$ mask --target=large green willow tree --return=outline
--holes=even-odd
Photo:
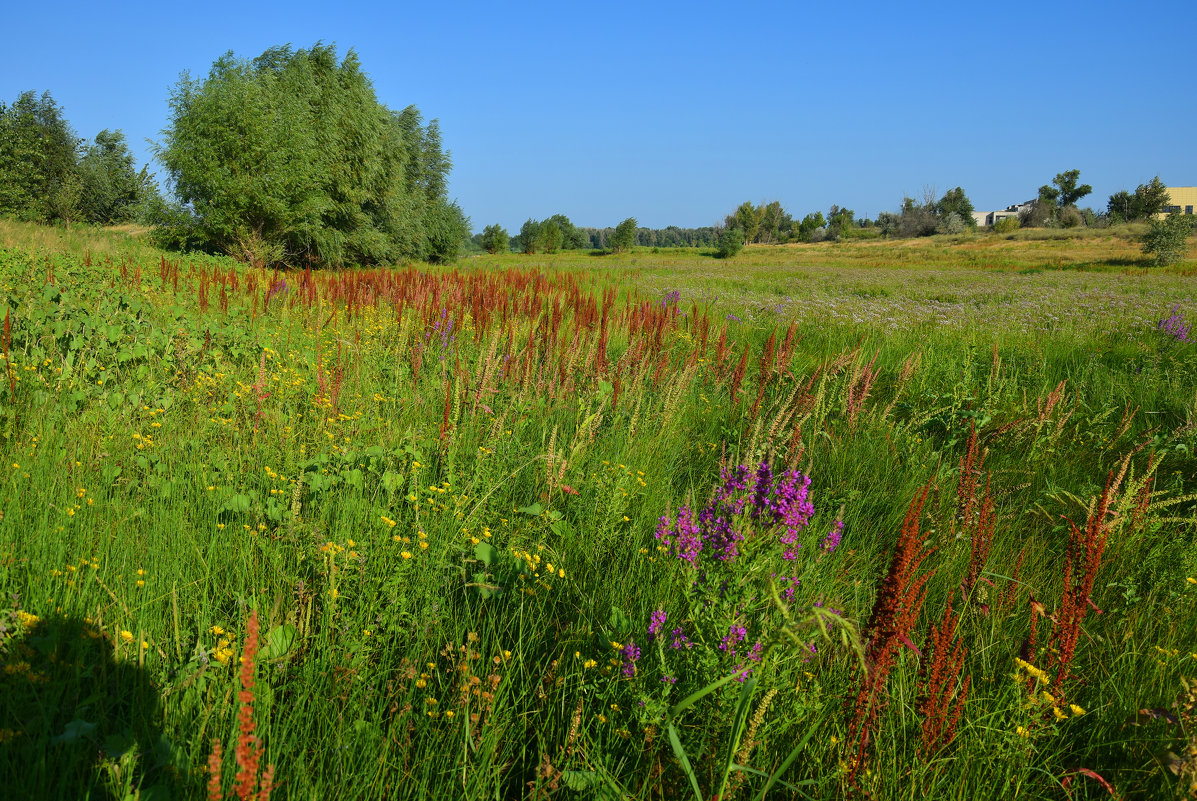
[[[275,47],[253,60],[237,59],[230,52],[215,62],[207,78],[201,81],[184,75],[171,93],[171,120],[157,151],[178,196],[191,213],[189,235],[201,243],[256,264],[338,265],[394,262],[406,258],[442,261],[454,258],[468,231],[468,221],[458,206],[447,198],[447,179],[451,164],[435,120],[425,125],[415,106],[396,113],[380,103],[352,50],[339,63],[333,46],[317,45],[308,50]]]

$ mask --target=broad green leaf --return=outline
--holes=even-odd
[[[273,661],[282,659],[288,656],[294,647],[298,639],[298,629],[292,624],[283,624],[271,628],[267,634],[265,647],[261,650],[260,657],[262,661]]]

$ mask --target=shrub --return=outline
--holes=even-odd
[[[1021,227],[1021,223],[1017,217],[1009,217],[998,220],[993,224],[992,229],[995,233],[1002,234],[1011,233],[1017,230]]]
[[[1181,261],[1185,254],[1188,236],[1192,233],[1192,223],[1182,215],[1174,213],[1163,219],[1151,219],[1148,232],[1144,235],[1142,249],[1145,254],[1154,254],[1156,266],[1164,266]]]
[[[728,227],[719,235],[716,253],[717,258],[729,258],[734,256],[742,250],[744,242],[744,233],[742,229],[737,227]]]
[[[966,226],[960,215],[954,211],[948,213],[946,217],[944,217],[939,226],[939,232],[941,233],[954,235],[964,233]]]

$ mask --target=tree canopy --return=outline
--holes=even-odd
[[[65,117],[63,110],[46,91],[39,97],[30,91],[22,93],[10,107],[0,103],[0,212],[31,221],[69,223],[79,220],[105,225],[126,222],[142,214],[145,208],[158,198],[157,188],[145,167],[137,172],[123,132],[104,129],[96,136],[93,144],[84,146]]]
[[[617,225],[614,232],[608,241],[610,247],[612,251],[617,253],[631,250],[635,244],[638,225],[636,218],[628,218]]]
[[[1140,184],[1133,194],[1123,190],[1110,195],[1107,205],[1108,213],[1126,221],[1142,220],[1150,218],[1162,211],[1169,197],[1168,189],[1157,175],[1145,184]]]
[[[253,60],[238,59],[230,52],[216,61],[203,81],[184,75],[171,92],[169,123],[156,150],[178,196],[194,216],[193,227],[202,244],[260,265],[281,261],[332,266],[386,262],[407,258],[442,261],[454,258],[469,229],[468,220],[446,193],[451,162],[435,120],[425,124],[414,105],[396,113],[382,104],[352,50],[339,63],[334,47],[319,44],[306,51],[277,46]]]

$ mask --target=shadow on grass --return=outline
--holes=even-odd
[[[164,801],[196,794],[199,787],[188,787],[187,756],[160,734],[159,696],[143,669],[137,665],[135,644],[120,644],[129,661],[114,656],[113,642],[84,620],[60,617],[42,620],[16,613],[11,620],[0,619],[9,631],[0,637],[0,794],[7,798],[135,798],[145,801]]]

